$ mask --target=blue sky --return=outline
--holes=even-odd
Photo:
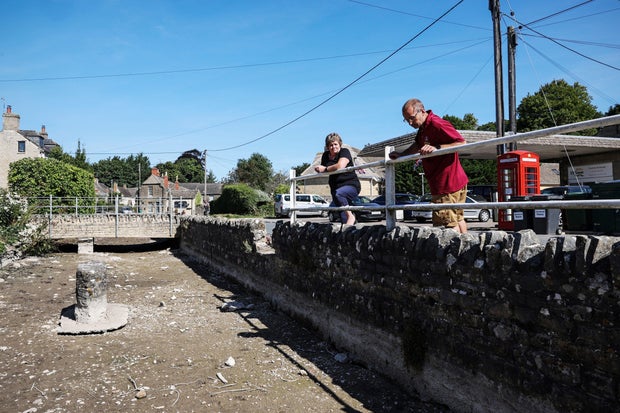
[[[208,166],[219,179],[225,177],[238,161],[258,152],[270,159],[276,172],[310,161],[323,149],[324,136],[333,131],[340,133],[344,142],[358,148],[412,131],[402,120],[400,109],[406,99],[416,96],[440,116],[473,113],[481,124],[495,120],[492,22],[487,0],[416,1],[284,0],[245,1],[211,0],[25,0],[3,4],[3,44],[0,50],[0,94],[3,106],[10,105],[21,117],[21,129],[38,129],[44,124],[48,133],[66,152],[74,154],[80,140],[90,163],[116,155],[123,157],[143,152],[154,164],[176,159],[185,149],[208,150]],[[556,78],[586,85],[596,107],[603,112],[620,101],[620,57],[617,25],[620,20],[620,0],[571,1],[501,0],[502,28],[527,24],[520,31],[516,57],[517,102]],[[434,21],[456,4],[455,8],[438,22]],[[507,57],[503,35],[505,82]],[[388,56],[407,43],[398,53]]]

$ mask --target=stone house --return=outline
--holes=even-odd
[[[181,186],[178,181],[171,185],[167,174],[162,177],[158,168],[152,168],[151,174],[136,191],[136,201],[139,211],[143,213],[168,213],[171,211],[177,214],[195,214],[196,210],[195,199],[199,192],[194,190],[188,189]]]
[[[11,106],[7,106],[6,112],[2,114],[3,122],[3,127],[0,133],[0,188],[8,189],[8,178],[9,168],[11,163],[25,158],[38,158],[45,157],[57,144],[49,138],[45,130],[45,126],[42,126],[41,131],[37,132],[33,130],[20,130],[20,115],[12,112]]]

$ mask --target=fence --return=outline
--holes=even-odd
[[[290,170],[290,187],[289,191],[291,198],[290,219],[292,223],[297,220],[296,213],[300,209],[295,207],[295,195],[296,181],[314,179],[328,175],[347,172],[365,168],[380,167],[385,167],[385,206],[377,207],[352,206],[340,207],[325,207],[305,208],[304,211],[326,211],[386,210],[386,230],[393,230],[396,225],[396,210],[432,210],[445,209],[445,205],[439,204],[396,204],[395,193],[395,164],[425,158],[433,157],[486,146],[495,146],[512,142],[516,142],[558,134],[564,134],[592,128],[598,128],[606,126],[620,124],[620,115],[606,117],[533,131],[500,137],[481,142],[469,143],[455,147],[440,149],[426,155],[415,154],[401,157],[394,160],[390,159],[388,154],[395,149],[389,146],[385,148],[385,160],[349,167],[332,172],[311,174],[297,177],[295,170]],[[593,200],[558,201],[514,202],[496,202],[476,203],[476,208],[497,209],[535,209],[554,208],[575,209],[583,208],[596,209],[620,208],[620,199],[599,199]],[[472,204],[450,204],[454,208],[469,208]],[[582,136],[575,136],[575,139],[588,139]]]
[[[65,231],[59,231],[58,227],[75,227],[79,234],[85,236],[96,232],[100,236],[114,237],[125,236],[146,236],[150,234],[154,237],[173,236],[178,222],[174,214],[173,202],[180,202],[170,196],[166,198],[156,198],[158,207],[155,211],[143,212],[132,207],[121,204],[120,198],[117,194],[114,198],[84,197],[59,197],[55,196],[27,198],[29,208],[32,213],[42,219],[47,220],[50,239],[61,237],[57,232],[66,237]],[[152,230],[161,226],[165,224],[166,229]],[[136,217],[129,223],[128,218],[132,216]],[[139,232],[142,227],[149,229]],[[99,219],[104,216],[110,219]],[[112,226],[111,230],[105,227]],[[162,230],[166,235],[161,235]],[[97,232],[93,228],[98,228]]]
[[[170,197],[166,198],[161,197],[155,198],[157,207],[154,211],[143,212],[136,206],[123,205],[119,196],[105,198],[97,197],[60,197],[51,195],[46,197],[27,197],[29,207],[34,214],[41,215],[46,215],[71,214],[75,215],[90,214],[108,214],[147,213],[150,215],[165,215],[172,214],[175,209],[171,206],[181,202],[187,202],[187,199]]]

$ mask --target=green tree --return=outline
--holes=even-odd
[[[76,151],[75,156],[64,152],[63,148],[60,146],[54,146],[50,152],[47,157],[49,158],[58,160],[92,172],[93,169],[91,165],[87,162],[85,149],[82,148],[79,140],[78,143],[78,148]]]
[[[81,147],[81,143],[78,139],[78,147],[74,156],[72,164],[77,167],[81,168],[88,171],[92,171],[92,167],[87,161],[86,153],[85,149]]]
[[[461,163],[469,179],[469,185],[482,185],[497,184],[497,160],[460,159]]]
[[[48,154],[47,157],[51,159],[55,159],[66,163],[73,164],[74,159],[71,155],[64,152],[61,146],[54,146]]]
[[[121,186],[135,187],[143,182],[150,172],[150,162],[147,156],[141,153],[137,155],[131,155],[127,158],[123,158],[116,156],[99,161],[93,164],[94,175],[98,178],[100,182],[110,186],[114,182]]]
[[[233,179],[233,182],[244,183],[254,188],[266,191],[272,180],[273,172],[272,163],[263,155],[256,153],[251,155],[249,159],[239,159],[236,167],[229,175],[229,179]]]
[[[27,158],[11,163],[8,178],[10,192],[27,197],[43,197],[48,196],[73,197],[95,197],[93,174],[85,170],[55,159],[41,158]]]
[[[179,182],[183,183],[186,182],[204,182],[204,170],[206,158],[204,153],[195,149],[194,149],[183,152],[174,162],[168,162],[157,164],[156,166],[162,174],[167,173],[169,177],[173,181],[178,178]],[[216,178],[212,171],[213,170],[207,170],[207,182],[215,182]]]
[[[493,122],[488,122],[479,126],[478,126],[476,130],[483,131],[489,131],[496,132],[496,124],[493,120]],[[504,131],[507,132],[510,128],[510,121],[508,120],[504,120]]]
[[[605,116],[611,116],[615,115],[620,114],[620,104],[616,104],[612,107],[611,105],[608,110],[605,114]]]
[[[309,167],[310,167],[310,164],[306,162],[299,165],[293,167],[292,170],[293,168],[296,172],[296,176],[301,176],[304,171]]]
[[[564,80],[555,80],[542,86],[538,92],[523,98],[517,108],[517,128],[519,132],[531,131],[593,119],[602,116],[591,102],[592,98],[588,93],[586,87],[576,83],[570,85]],[[596,134],[596,129],[578,131],[574,134],[590,136]]]
[[[444,115],[442,119],[449,121],[456,129],[461,130],[476,130],[478,123],[478,119],[471,113],[466,113],[462,119],[452,115]]]
[[[422,194],[422,176],[423,170],[420,163],[419,165],[416,161],[411,161],[407,162],[403,162],[395,164],[395,191],[409,193],[418,194]],[[424,193],[428,192],[428,187],[424,181]]]

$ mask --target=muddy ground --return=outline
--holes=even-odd
[[[41,258],[29,258],[9,264],[0,270],[0,412],[399,412],[447,412],[442,406],[420,401],[377,373],[347,359],[345,354],[320,338],[317,334],[270,307],[263,299],[173,250],[82,254],[57,253]],[[57,329],[62,309],[75,304],[75,277],[78,263],[90,260],[105,262],[108,270],[107,302],[129,305],[129,323],[117,331],[91,335],[59,335]],[[222,306],[233,300],[247,307],[237,311],[222,311]]]

